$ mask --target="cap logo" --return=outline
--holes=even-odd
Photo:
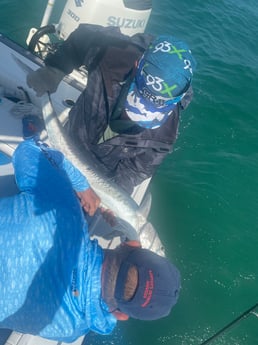
[[[168,41],[164,41],[159,43],[154,47],[153,53],[155,53],[159,51],[166,53],[173,54],[177,54],[178,57],[181,61],[183,58],[181,53],[187,52],[187,50],[185,49],[178,49],[173,45],[169,42]]]
[[[147,306],[151,300],[153,292],[154,286],[154,278],[153,273],[151,270],[147,273],[149,273],[149,278],[146,282],[143,298],[144,298],[144,303],[140,305],[143,307],[143,308]]]
[[[159,43],[154,47],[153,53],[156,53],[160,51],[165,53],[172,54],[177,54],[178,58],[183,61],[185,65],[184,69],[189,69],[190,73],[193,74],[192,68],[190,60],[186,59],[183,60],[182,52],[183,53],[185,53],[189,51],[185,49],[177,49],[176,46],[172,45],[171,43],[167,41],[164,41]],[[190,53],[191,53],[190,49],[189,52]]]
[[[184,59],[184,64],[185,64],[184,68],[185,70],[189,69],[190,73],[193,74],[193,72],[190,60]]]
[[[178,85],[176,84],[170,86],[166,83],[165,83],[163,79],[159,77],[151,75],[152,74],[146,74],[146,85],[152,87],[153,90],[160,93],[162,95],[167,95],[168,98],[172,98],[174,97],[172,93],[173,90],[177,88]],[[142,68],[142,71],[149,65],[145,63]]]
[[[168,84],[164,82],[163,81],[164,88],[165,89],[160,92],[162,95],[169,94],[167,95],[171,98],[175,97],[172,95],[172,91],[176,88],[177,88],[177,86],[179,85],[175,84],[171,86],[168,86]]]
[[[164,80],[158,77],[153,77],[152,75],[148,74],[146,77],[146,85],[151,86],[152,86],[152,87],[155,91],[159,91],[158,92],[162,90],[162,83]]]
[[[174,97],[172,93],[173,90],[177,88],[177,84],[170,86],[164,82],[164,80],[158,77],[154,77],[150,74],[146,76],[146,84],[147,86],[151,86],[156,92],[160,92],[160,94],[165,95],[167,94],[169,98],[173,98]]]
[[[158,97],[158,96],[152,94],[147,88],[142,88],[144,89],[140,91],[140,93],[143,97],[147,99],[154,104],[159,107],[165,106],[166,104],[166,100],[163,99]]]

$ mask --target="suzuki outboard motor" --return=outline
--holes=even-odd
[[[151,13],[152,5],[151,0],[68,0],[56,28],[56,32],[61,39],[66,39],[70,33],[74,31],[80,23],[85,23],[96,24],[104,26],[118,26],[123,33],[130,36],[134,34],[144,32]]]
[[[129,36],[144,32],[150,16],[152,8],[152,0],[67,0],[59,21],[57,24],[49,24],[50,17],[56,0],[49,0],[39,29],[31,28],[27,40],[28,49],[43,59],[50,52],[56,50],[55,38],[52,40],[51,36],[55,35],[59,39],[64,40],[77,28],[79,24],[84,23],[95,24],[103,26],[115,26],[120,28],[121,32]]]

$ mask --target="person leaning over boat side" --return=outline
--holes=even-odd
[[[32,137],[18,145],[13,157],[15,176],[20,193],[13,196],[0,199],[0,327],[35,335],[59,341],[71,342],[90,331],[105,334],[110,334],[118,320],[126,320],[129,316],[144,320],[153,320],[166,316],[177,301],[180,288],[180,275],[176,267],[166,259],[140,247],[137,241],[126,242],[114,250],[103,250],[96,240],[89,240],[88,225],[75,191],[87,191],[89,187],[87,180],[61,153],[46,147],[42,149]]]
[[[96,160],[100,170],[131,194],[134,186],[139,184],[145,179],[152,176],[165,157],[171,150],[177,136],[180,111],[188,106],[192,98],[192,76],[196,63],[187,44],[172,36],[164,35],[156,37],[146,34],[137,34],[131,37],[123,35],[118,28],[85,24],[81,24],[60,46],[56,52],[48,55],[45,61],[46,66],[28,74],[27,82],[40,96],[47,91],[55,92],[59,83],[63,77],[74,69],[84,65],[88,71],[88,81],[85,89],[70,112],[67,128],[70,135],[80,149],[91,153]]]

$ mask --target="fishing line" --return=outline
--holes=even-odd
[[[210,343],[215,339],[221,335],[239,322],[246,318],[252,314],[258,317],[258,314],[253,311],[258,307],[258,303],[256,303],[256,304],[244,312],[239,316],[221,329],[209,338],[207,339],[199,345],[206,345]]]

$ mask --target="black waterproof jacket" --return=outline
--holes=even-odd
[[[46,60],[46,64],[59,69],[68,74],[74,69],[85,65],[88,72],[88,81],[86,87],[71,110],[67,127],[69,134],[81,150],[92,155],[98,169],[130,193],[132,192],[133,188],[147,178],[152,176],[167,154],[172,151],[172,146],[176,139],[179,121],[179,111],[188,105],[192,97],[192,88],[188,91],[184,98],[161,127],[156,129],[144,129],[134,124],[128,129],[123,128],[123,123],[128,124],[129,120],[124,110],[123,105],[127,92],[127,88],[135,73],[135,63],[142,55],[154,37],[146,34],[137,34],[132,37],[123,35],[118,28],[112,27],[105,28],[97,25],[81,24],[58,49],[55,53],[48,56]],[[122,123],[122,128],[116,130],[117,135],[111,137],[106,135],[107,126],[113,129],[114,118]]]

